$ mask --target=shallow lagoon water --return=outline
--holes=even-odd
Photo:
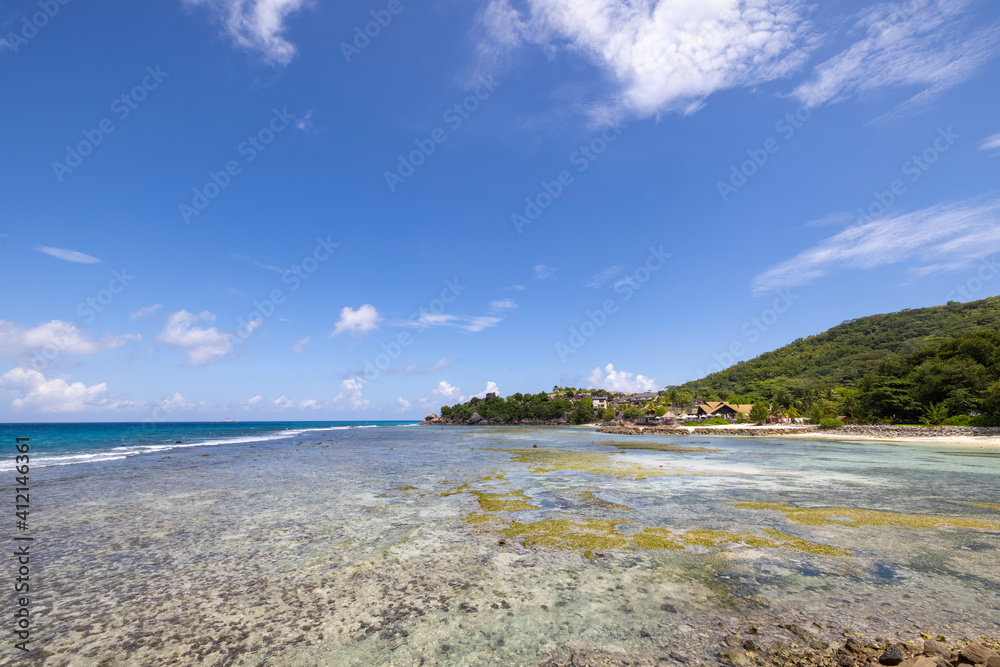
[[[37,583],[34,653],[26,659],[4,645],[2,664],[77,665],[487,665],[536,664],[570,644],[664,663],[713,661],[723,635],[756,627],[758,644],[793,639],[777,625],[796,622],[824,641],[839,639],[844,628],[874,636],[915,638],[920,630],[956,638],[1000,631],[1000,462],[971,450],[873,443],[692,437],[641,439],[721,452],[620,451],[596,442],[639,440],[572,429],[437,428],[420,426],[297,432],[293,437],[153,452],[124,459],[38,469],[31,480]],[[794,508],[818,508],[824,512],[804,514]]]

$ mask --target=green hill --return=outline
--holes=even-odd
[[[946,305],[871,316],[847,321],[820,334],[797,340],[781,348],[683,385],[679,388],[707,400],[722,400],[734,397],[758,397],[789,405],[805,394],[822,394],[836,387],[855,388],[863,377],[879,370],[880,363],[887,358],[938,347],[968,333],[1000,330],[1000,296],[968,303],[950,302]]]

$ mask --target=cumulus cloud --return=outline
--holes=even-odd
[[[335,404],[347,403],[352,409],[359,410],[366,409],[369,405],[369,401],[362,398],[363,382],[358,378],[350,378],[342,381],[341,385],[343,389],[330,403]]]
[[[76,355],[95,354],[120,347],[131,341],[141,340],[141,336],[137,334],[118,335],[107,333],[99,339],[93,340],[71,323],[58,320],[53,320],[33,328],[26,328],[8,321],[0,320],[0,355],[10,358],[30,353],[42,354],[48,359],[53,349],[60,354]]]
[[[153,305],[147,306],[139,309],[130,314],[130,319],[133,320],[139,319],[146,316],[154,313],[162,307],[162,304],[158,303]]]
[[[35,250],[67,262],[88,264],[101,263],[100,259],[78,251],[45,246],[36,246]]]
[[[322,407],[315,399],[307,399],[299,402],[299,408],[304,409],[318,409]]]
[[[341,309],[340,317],[331,335],[338,335],[345,332],[349,332],[354,335],[363,335],[377,328],[381,319],[375,307],[369,304],[364,304],[356,310],[349,307],[345,307]]]
[[[258,53],[266,60],[275,64],[284,66],[291,62],[296,53],[296,47],[285,38],[285,22],[290,15],[307,5],[306,0],[184,0],[185,4],[192,6],[205,6],[213,12],[216,19],[223,25],[225,33],[238,46],[249,51]]]
[[[311,344],[311,337],[306,337],[295,340],[292,345],[292,353],[297,355],[302,353],[307,345]]]
[[[435,395],[447,400],[457,402],[464,402],[464,398],[459,387],[452,385],[446,381],[442,380],[432,392]]]
[[[493,393],[499,396],[499,392],[498,385],[492,381],[488,381],[485,389],[481,392],[474,395],[482,400],[489,393]]]
[[[811,79],[794,90],[794,96],[809,106],[817,106],[853,95],[886,88],[900,87],[921,88],[919,92],[895,111],[878,120],[885,121],[918,110],[952,87],[969,79],[991,58],[1000,35],[1000,27],[996,24],[972,30],[968,28],[968,7],[971,0],[908,0],[904,2],[878,4],[864,11],[854,27],[854,32],[864,36],[846,49],[814,68]]]
[[[214,321],[215,317],[212,313],[205,311],[198,315],[182,310],[171,315],[165,328],[156,339],[180,349],[187,357],[189,365],[201,365],[229,354],[233,349],[230,335],[222,333],[215,327],[203,328],[195,325],[199,320]],[[258,324],[261,320],[255,320]]]
[[[289,408],[293,406],[293,402],[284,395],[280,397],[273,402],[275,407],[279,409],[284,410]]]
[[[397,397],[397,404],[400,406],[398,410],[400,412],[405,412],[411,407],[411,403],[407,400],[402,397]]]
[[[255,395],[244,402],[240,404],[243,409],[250,410],[256,409],[262,405],[264,398],[260,395]]]
[[[164,399],[160,401],[160,406],[168,412],[193,408],[194,404],[187,400],[179,393],[175,392],[173,396],[168,399]]]
[[[644,117],[669,110],[691,111],[698,108],[706,97],[721,90],[781,78],[801,67],[812,45],[811,27],[804,18],[805,6],[798,0],[714,0],[710,2],[629,2],[625,0],[526,0],[523,11],[516,10],[508,0],[490,0],[481,17],[486,36],[479,48],[481,66],[487,69],[501,69],[508,53],[520,44],[533,43],[553,53],[563,50],[582,55],[604,70],[615,86],[613,105]]]
[[[760,273],[753,279],[753,293],[758,294],[803,285],[823,276],[845,269],[865,270],[902,262],[913,262],[910,271],[918,276],[964,267],[1000,250],[1000,197],[994,196],[943,204],[895,216],[887,216],[872,222],[847,229],[822,241],[817,245]]]
[[[624,371],[616,371],[612,363],[608,363],[603,370],[596,367],[587,380],[588,386],[597,389],[630,393],[653,391],[658,388],[657,381],[653,378]]]
[[[42,373],[33,369],[15,368],[0,376],[0,387],[20,392],[20,397],[12,399],[12,407],[17,411],[23,410],[58,413],[63,412],[80,412],[88,409],[118,407],[106,397],[107,389],[106,382],[87,387],[83,382],[69,383],[60,378],[46,379]]]

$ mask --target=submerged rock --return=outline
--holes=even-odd
[[[924,653],[929,656],[938,655],[947,657],[951,653],[947,646],[946,646],[940,642],[933,639],[928,639],[924,641]]]

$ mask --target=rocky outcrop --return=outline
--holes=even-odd
[[[1000,436],[1000,427],[966,427],[944,426],[931,427],[882,425],[846,425],[831,432],[846,435],[858,435],[889,438],[896,437],[942,437],[946,438],[960,436]]]

